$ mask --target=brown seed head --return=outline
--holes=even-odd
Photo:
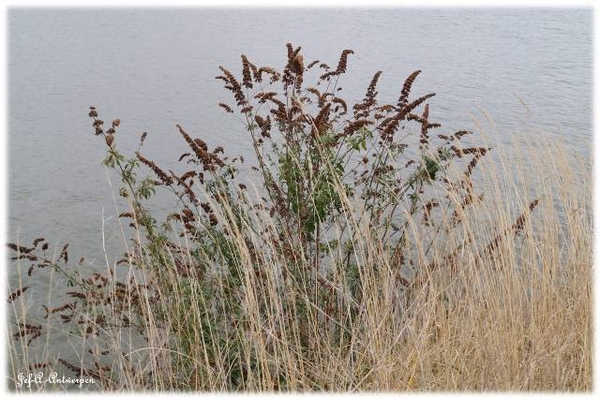
[[[114,134],[107,134],[109,135],[105,136],[105,139],[107,146],[111,147],[113,143],[114,139]]]
[[[301,54],[297,54],[293,60],[291,64],[291,68],[294,73],[301,76],[304,70],[303,56]]]

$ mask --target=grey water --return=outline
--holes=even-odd
[[[116,218],[115,197],[119,187],[118,177],[104,169],[105,144],[95,136],[87,113],[93,104],[107,123],[116,118],[121,119],[117,140],[120,150],[133,154],[142,131],[148,132],[143,154],[162,165],[173,165],[186,147],[174,124],[181,124],[190,134],[203,138],[210,146],[225,145],[228,154],[252,157],[252,151],[243,122],[219,110],[218,102],[232,103],[230,95],[215,78],[220,64],[237,74],[241,73],[240,54],[246,54],[255,65],[284,67],[287,41],[302,47],[305,61],[319,60],[335,67],[342,49],[351,48],[356,53],[349,57],[347,74],[340,83],[347,98],[360,100],[376,70],[384,71],[378,88],[383,100],[395,101],[406,77],[417,69],[423,70],[412,89],[414,94],[438,93],[431,101],[431,119],[441,123],[446,132],[475,128],[488,115],[493,121],[491,135],[512,132],[541,135],[548,140],[566,136],[573,150],[592,156],[592,9],[529,8],[467,9],[252,9],[133,9],[12,9],[8,12],[8,239],[26,244],[41,235],[60,248],[69,241],[73,259],[86,255],[92,263],[103,264],[105,251],[115,257],[126,248]]]

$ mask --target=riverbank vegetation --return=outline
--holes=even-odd
[[[190,149],[168,165],[160,165],[144,155],[145,132],[134,155],[118,151],[120,119],[105,123],[94,106],[89,111],[94,132],[108,151],[103,164],[116,175],[125,255],[96,270],[84,267],[84,260],[70,259],[68,244],[55,250],[43,236],[30,243],[9,243],[20,284],[8,292],[12,325],[9,334],[10,379],[15,385],[18,373],[52,372],[94,378],[92,389],[107,391],[450,391],[459,390],[590,391],[592,386],[592,259],[591,172],[589,161],[568,152],[556,142],[552,146],[520,136],[511,145],[478,131],[449,132],[431,118],[434,94],[413,94],[412,86],[421,71],[413,72],[400,87],[397,102],[380,103],[377,88],[382,72],[375,72],[362,101],[349,105],[340,87],[354,51],[345,49],[334,67],[319,61],[305,61],[300,50],[288,44],[285,68],[258,67],[243,54],[239,78],[222,66],[219,77],[233,102],[218,104],[226,117],[239,117],[254,158],[228,153],[225,147],[209,148],[203,139],[178,124],[175,131]],[[148,202],[159,189],[170,193],[180,206],[160,221]],[[52,279],[54,291],[43,304],[32,304],[33,280]],[[56,335],[66,337],[77,349],[78,359],[66,359],[51,348]],[[43,383],[30,385],[31,390],[65,389]]]

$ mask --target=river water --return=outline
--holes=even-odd
[[[186,148],[174,125],[178,123],[213,146],[224,144],[229,153],[250,156],[252,150],[242,123],[218,109],[217,102],[230,102],[230,95],[215,78],[220,64],[241,73],[240,54],[246,54],[254,64],[284,67],[287,42],[302,46],[305,60],[320,60],[335,66],[342,50],[348,47],[356,52],[348,61],[348,72],[341,85],[348,98],[361,99],[375,71],[384,70],[379,87],[382,98],[394,102],[407,75],[420,68],[422,72],[413,88],[413,94],[438,93],[431,103],[431,119],[440,122],[448,132],[476,128],[476,121],[485,119],[482,109],[494,122],[490,135],[518,131],[524,134],[541,134],[546,140],[567,136],[574,150],[590,156],[592,141],[592,10],[584,9],[245,9],[11,9],[8,14],[8,80],[9,84],[8,185],[9,240],[27,243],[42,235],[57,245],[70,241],[72,258],[87,255],[101,264],[103,236],[110,254],[122,253],[124,246],[115,222],[114,194],[118,189],[118,180],[101,167],[105,146],[94,134],[87,115],[90,104],[97,107],[103,120],[121,119],[118,142],[122,151],[133,151],[142,131],[150,132],[143,153],[160,164],[172,164]]]

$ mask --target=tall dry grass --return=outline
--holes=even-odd
[[[258,266],[244,237],[234,240],[243,262],[256,268],[246,268],[240,282],[242,296],[231,299],[227,293],[229,283],[214,275],[214,289],[224,299],[235,300],[245,313],[244,326],[218,326],[230,329],[232,342],[210,348],[206,345],[223,333],[206,324],[201,305],[211,301],[198,287],[188,283],[173,269],[160,275],[141,266],[128,289],[140,295],[143,301],[91,307],[85,316],[93,328],[98,317],[122,320],[124,315],[141,321],[148,340],[128,336],[124,330],[107,328],[101,342],[85,334],[79,343],[82,348],[107,347],[114,358],[109,361],[99,353],[82,352],[78,367],[92,367],[97,360],[110,367],[95,370],[97,390],[219,390],[231,388],[231,351],[238,353],[245,390],[410,391],[588,391],[592,390],[592,264],[591,189],[589,160],[578,158],[559,144],[521,143],[511,147],[510,155],[497,144],[494,158],[485,161],[478,173],[487,200],[464,216],[462,230],[453,242],[437,242],[431,253],[446,253],[445,248],[461,246],[467,236],[475,240],[459,250],[455,274],[445,269],[434,271],[427,282],[412,293],[410,302],[393,282],[396,270],[384,243],[372,241],[368,224],[352,219],[352,227],[361,246],[359,274],[363,299],[358,311],[348,317],[344,326],[335,325],[344,318],[329,318],[328,309],[318,307],[302,285],[282,287],[281,271],[286,267],[275,248],[262,251],[273,255]],[[25,341],[8,337],[12,378],[43,361],[50,370],[61,367],[52,351],[52,328],[36,350],[29,347]],[[532,198],[541,198],[517,239],[503,238],[491,258],[482,257],[480,244],[492,241],[497,236],[496,226],[510,227]],[[327,283],[341,297],[351,288],[338,272]],[[30,312],[21,300],[25,294],[13,302],[14,318],[27,322]],[[168,300],[154,302],[156,292],[134,286],[152,281],[157,292],[168,286]],[[345,346],[328,343],[328,337],[345,336]],[[422,241],[416,221],[409,240]],[[265,213],[257,223],[269,227],[269,216]],[[109,290],[115,298],[121,294],[116,284]],[[52,389],[58,387],[35,385],[31,389]],[[418,251],[412,255],[418,261],[425,261]],[[266,275],[258,277],[253,270],[263,270]],[[304,297],[302,301],[288,301],[289,297]],[[169,336],[179,330],[184,337]]]
[[[121,201],[115,201],[126,254],[96,270],[69,259],[68,245],[52,248],[42,236],[30,244],[12,243],[18,286],[10,287],[9,380],[17,390],[90,389],[104,391],[497,391],[590,391],[592,387],[592,243],[591,161],[570,150],[566,142],[545,142],[523,134],[512,137],[478,134],[477,146],[469,146],[465,130],[449,135],[431,133],[441,125],[429,121],[429,94],[409,101],[411,87],[420,70],[407,77],[397,104],[378,105],[376,87],[381,72],[375,73],[363,101],[350,107],[338,96],[337,81],[346,71],[350,50],[343,51],[335,70],[322,63],[317,87],[302,88],[317,60],[306,67],[299,49],[288,44],[288,61],[282,73],[267,67],[257,68],[242,55],[242,84],[224,67],[219,77],[233,94],[257,155],[255,186],[237,181],[237,160],[225,156],[222,146],[210,151],[206,143],[177,127],[192,152],[181,155],[190,169],[182,174],[163,168],[139,153],[129,160],[116,149],[117,118],[106,132],[95,108],[89,109],[96,135],[104,137],[108,150],[105,165],[119,174]],[[159,185],[175,196],[181,206],[161,225],[145,203]],[[18,376],[39,373],[88,378],[84,383],[23,382]],[[34,279],[50,280],[50,292],[41,292]],[[138,176],[141,165],[150,169],[158,180]],[[281,80],[281,90],[268,91]],[[220,104],[229,114],[234,110],[225,103]]]

